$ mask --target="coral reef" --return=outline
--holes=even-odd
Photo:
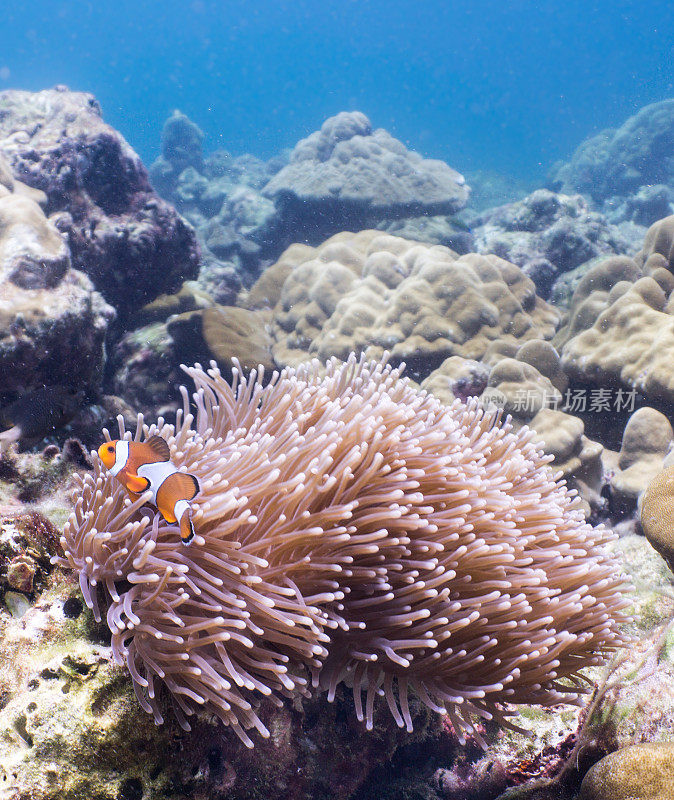
[[[204,149],[204,134],[177,111],[165,122],[160,159],[149,169],[156,197],[141,162],[121,136],[104,122],[94,97],[58,87],[50,91],[0,93],[0,429],[0,507],[0,795],[10,800],[248,799],[254,797],[422,800],[593,800],[657,785],[656,759],[674,743],[674,472],[674,371],[674,240],[672,142],[674,100],[648,106],[624,125],[583,144],[545,190],[479,174],[475,196],[448,165],[420,158],[357,112],[338,114],[290,151],[268,161]],[[162,432],[176,461],[200,477],[196,543],[186,548],[143,497],[130,497],[89,459],[103,426],[133,429],[132,404],[158,423],[139,427],[139,437]],[[179,397],[180,364],[213,360],[224,374],[193,371],[198,393]],[[356,350],[355,361],[294,367],[311,357],[347,359]],[[73,486],[79,504],[59,549],[58,532],[70,515]],[[108,611],[102,624],[80,599],[80,584],[93,608]],[[81,582],[49,561],[77,566]],[[395,368],[404,360],[411,378],[399,383]],[[508,726],[515,711],[529,736]],[[601,663],[629,635],[630,647]],[[596,692],[582,706],[581,681]],[[390,368],[357,359],[391,358]],[[243,378],[261,363],[266,375]]]
[[[68,245],[55,226],[52,218],[48,218],[36,200],[46,201],[40,192],[29,191],[13,178],[8,165],[0,155],[3,194],[0,198],[0,371],[2,375],[0,401],[9,402],[18,395],[45,385],[60,385],[93,392],[101,383],[104,358],[104,342],[107,329],[115,314],[114,309],[106,303],[86,276],[72,267]]]
[[[297,244],[288,249],[276,264],[268,268],[245,300],[247,307],[272,309],[272,353],[278,366],[295,365],[316,354],[322,361],[334,355],[343,359],[353,350],[378,357],[387,349],[395,362],[405,360],[412,376],[421,380],[451,355],[480,360],[494,340],[515,345],[534,338],[551,338],[559,319],[556,311],[537,296],[533,283],[517,267],[497,257],[469,254],[459,258],[447,248],[423,245],[376,231],[363,231],[357,234],[339,233],[315,249]]]
[[[44,192],[47,197],[47,211],[69,246],[73,266],[87,274],[96,287],[121,315],[165,292],[177,290],[183,280],[197,276],[199,253],[193,233],[174,210],[153,192],[146,171],[139,158],[118,132],[102,121],[100,107],[92,95],[68,91],[64,86],[35,93],[8,89],[0,94],[0,151],[9,161],[16,176],[25,183]]]
[[[461,177],[444,163],[421,158],[381,129],[375,131],[361,112],[344,112],[326,120],[321,129],[298,143],[292,153],[264,162],[250,155],[233,157],[223,150],[204,156],[201,131],[184,115],[176,111],[165,123],[162,139],[162,154],[149,170],[154,186],[195,226],[204,254],[198,282],[219,303],[232,303],[237,292],[251,284],[263,268],[294,242],[305,241],[314,245],[342,230],[361,230],[378,225],[397,234],[454,247],[461,254],[472,250],[472,238],[466,226],[440,215],[452,214],[464,206],[469,192]]]
[[[535,283],[539,294],[545,298],[549,297],[554,283],[561,275],[600,255],[634,253],[638,248],[614,226],[610,225],[602,215],[589,207],[588,202],[579,195],[570,196],[540,189],[519,201],[485,211],[472,220],[472,231],[475,241],[475,249],[482,253],[492,253],[519,266]]]
[[[407,689],[433,710],[444,710],[461,739],[463,730],[482,741],[470,718],[506,721],[502,704],[523,702],[547,706],[577,699],[579,668],[599,663],[625,640],[618,628],[626,602],[618,562],[608,553],[609,531],[588,526],[572,495],[553,478],[530,430],[515,433],[474,404],[445,406],[400,379],[397,370],[351,357],[345,364],[329,363],[323,379],[317,363],[279,374],[264,389],[254,375],[231,388],[216,371],[187,370],[196,383],[197,419],[186,407],[176,426],[139,427],[137,435],[165,435],[174,461],[198,477],[201,488],[194,517],[198,537],[188,550],[179,544],[175,528],[145,508],[145,495],[129,503],[125,490],[99,467],[76,488],[77,506],[61,538],[69,566],[77,568],[87,604],[99,615],[97,587],[105,589],[115,659],[127,664],[141,704],[161,722],[160,686],[167,686],[180,719],[204,706],[230,726],[247,745],[250,727],[270,736],[257,710],[263,697],[306,693],[311,685],[326,690],[330,700],[343,680],[352,686],[357,715],[372,728],[375,700],[380,689],[397,724],[412,729]]]
[[[632,220],[643,225],[649,225],[671,213],[674,187],[674,165],[669,155],[674,137],[674,100],[669,99],[646,106],[617,129],[608,129],[585,141],[578,148],[569,163],[558,165],[549,179],[555,190],[571,193],[580,192],[589,196],[604,210],[610,221]]]
[[[24,513],[4,514],[0,517],[0,595],[6,597],[7,593],[13,591],[32,597],[39,593],[45,588],[52,570],[51,556],[61,552],[59,545],[59,534],[54,525],[37,511]]]
[[[372,226],[384,219],[454,213],[466,205],[469,193],[462,176],[441,161],[426,159],[406,149],[404,145],[382,129],[373,130],[369,119],[360,112],[342,112],[324,121],[320,129],[298,143],[291,153],[289,164],[279,171],[263,188],[262,194],[274,200],[285,228],[294,228],[294,238],[314,244],[341,230],[361,230]]]

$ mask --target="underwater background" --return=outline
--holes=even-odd
[[[0,7],[0,800],[674,800],[674,11],[670,3],[306,0],[294,2],[30,0]]]
[[[487,168],[523,181],[540,178],[554,161],[568,156],[582,139],[621,122],[645,104],[672,96],[672,6],[665,2],[567,2],[471,2],[355,0],[246,2],[242,0],[188,0],[100,2],[29,0],[19,8],[9,4],[2,10],[0,88],[39,89],[56,82],[93,93],[105,109],[107,121],[123,134],[147,163],[156,157],[162,121],[178,107],[203,129],[211,150],[222,147],[237,155],[246,152],[269,159],[340,111],[357,109],[423,155],[445,159],[463,171]]]

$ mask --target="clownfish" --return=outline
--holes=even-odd
[[[195,534],[192,518],[192,507],[190,503],[200,489],[197,478],[192,474],[180,472],[170,460],[170,449],[167,443],[161,436],[156,435],[143,442],[124,440],[115,440],[105,443],[99,447],[98,454],[107,469],[129,491],[137,495],[149,490],[153,493],[152,501],[163,517],[169,523],[179,522],[181,540],[184,545],[190,544]]]

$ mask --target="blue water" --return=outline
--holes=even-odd
[[[673,96],[674,5],[661,0],[645,3],[616,0],[559,2],[415,0],[161,0],[26,0],[20,3],[3,3],[0,12],[0,88],[38,89],[60,83],[95,94],[103,106],[105,118],[122,132],[148,163],[157,155],[162,122],[176,106],[189,115],[207,133],[206,149],[223,147],[236,154],[248,151],[267,158],[317,128],[326,117],[341,110],[359,109],[422,154],[445,159],[458,170],[490,169],[528,179],[543,174],[554,160],[567,157],[581,140],[604,127],[618,125],[643,104]]]

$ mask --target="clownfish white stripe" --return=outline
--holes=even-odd
[[[191,508],[190,503],[183,499],[176,502],[174,508],[174,515],[179,523],[182,517],[185,512]]]
[[[149,488],[153,494],[153,501],[156,505],[157,492],[167,478],[179,471],[169,460],[164,462],[154,462],[141,465],[137,470],[137,474],[141,477],[146,478],[149,482]]]
[[[115,447],[115,462],[112,468],[109,470],[111,475],[116,477],[125,466],[129,457],[129,444],[128,440],[117,440]]]

